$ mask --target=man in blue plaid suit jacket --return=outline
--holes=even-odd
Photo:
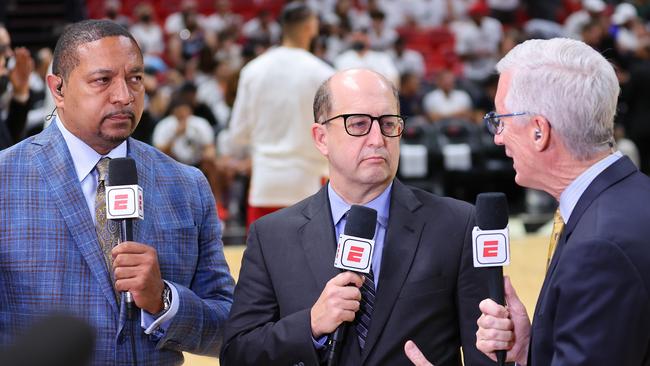
[[[53,312],[70,313],[83,319],[93,326],[97,336],[92,365],[131,365],[136,358],[139,365],[167,365],[183,363],[182,351],[215,355],[219,352],[223,326],[232,302],[233,281],[224,257],[214,200],[206,180],[198,170],[175,162],[157,150],[129,137],[137,125],[143,110],[144,96],[142,55],[135,41],[127,31],[111,22],[94,20],[77,23],[68,28],[57,42],[52,73],[47,80],[58,109],[56,120],[42,133],[0,153],[0,347],[9,344],[16,335],[22,333],[37,319]],[[144,192],[145,219],[134,224],[134,241],[120,244],[112,250],[113,270],[109,271],[96,234],[94,202],[98,181],[95,165],[101,157],[133,157],[138,169],[138,180]],[[126,319],[124,300],[117,301],[116,291],[130,291],[139,309],[133,320]],[[171,294],[171,302],[163,301],[163,295]]]

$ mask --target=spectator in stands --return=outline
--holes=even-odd
[[[28,101],[30,96],[29,87],[29,78],[31,73],[34,68],[34,63],[28,50],[22,47],[18,48],[14,51],[11,46],[11,38],[7,30],[4,25],[0,23],[0,96],[3,98],[0,101],[0,150],[4,149],[14,144],[22,139],[24,135],[25,126],[29,109]]]
[[[602,0],[582,0],[582,9],[571,14],[569,16],[564,23],[564,29],[566,36],[576,39],[582,40],[581,36],[583,28],[590,22],[593,20],[599,20],[606,24],[608,22],[604,12],[606,9],[606,3]]]
[[[393,29],[387,26],[385,20],[385,13],[380,10],[375,10],[370,12],[371,24],[368,31],[369,44],[371,49],[381,51],[386,51],[393,45],[398,36],[397,32]]]
[[[262,9],[256,16],[245,23],[242,28],[242,35],[248,39],[256,41],[267,40],[272,44],[276,44],[280,41],[281,33],[280,25],[273,19],[272,13],[268,10]]]
[[[410,24],[422,28],[428,28],[444,26],[450,22],[455,20],[464,18],[468,5],[472,1],[464,0],[409,0],[404,2],[403,7],[404,5],[407,21]]]
[[[104,4],[105,19],[111,20],[115,22],[128,29],[130,25],[130,20],[128,17],[121,13],[122,5],[120,0],[106,0]]]
[[[476,83],[481,83],[486,80],[489,75],[493,73],[499,54],[499,45],[503,35],[501,23],[497,20],[488,16],[489,10],[485,4],[479,1],[474,4],[468,11],[470,19],[453,23],[451,28],[456,38],[456,44],[455,49],[457,53],[463,61],[463,71],[464,77]]]
[[[431,122],[436,122],[447,119],[458,119],[471,120],[472,116],[472,101],[469,94],[466,91],[456,88],[456,79],[452,70],[448,69],[441,70],[436,78],[437,88],[425,95],[423,103],[425,112]]]
[[[388,52],[400,74],[410,73],[422,78],[425,76],[426,71],[424,59],[421,53],[415,50],[407,48],[403,37],[398,37],[395,41],[392,49],[388,51]]]
[[[223,31],[228,30],[238,32],[244,22],[241,15],[232,12],[230,0],[215,0],[215,12],[206,17],[203,24],[205,30],[215,33],[219,33]]]
[[[194,82],[190,81],[186,81],[180,86],[178,97],[190,103],[193,113],[193,115],[201,118],[206,120],[211,126],[213,128],[218,125],[217,120],[209,106],[201,101],[197,100],[197,87]]]
[[[343,70],[355,68],[366,68],[372,70],[381,74],[391,81],[394,85],[399,86],[399,73],[393,61],[387,52],[370,50],[368,35],[366,30],[353,31],[350,35],[350,41],[351,49],[340,54],[334,61],[335,68],[338,70]]]
[[[628,3],[621,3],[616,8],[612,16],[612,23],[616,26],[615,35],[615,40],[618,51],[624,53],[634,55],[641,50],[642,46],[650,40],[650,36],[647,29],[640,19],[634,6]]]
[[[520,5],[519,0],[487,0],[487,4],[490,9],[492,17],[500,21],[503,25],[514,26],[517,20],[517,12]]]
[[[199,24],[203,24],[203,15],[198,12],[198,5],[196,0],[182,0],[180,4],[180,11],[171,14],[165,19],[164,30],[167,35],[177,35],[183,30],[187,28],[186,23],[187,19],[194,19]]]
[[[408,118],[409,125],[421,119],[419,118],[424,115],[422,107],[421,78],[415,74],[414,74],[408,72],[401,74],[400,81],[399,97],[400,107],[400,114]]]
[[[248,222],[282,207],[289,206],[314,193],[322,186],[322,179],[327,173],[327,163],[313,145],[311,139],[312,112],[310,107],[318,86],[334,72],[332,68],[307,51],[312,40],[318,33],[318,17],[307,6],[299,2],[294,2],[285,6],[281,16],[283,39],[281,46],[272,49],[252,61],[242,69],[236,98],[229,127],[219,134],[219,150],[226,158],[235,156],[243,147],[249,149],[252,159],[252,174],[250,186]]]
[[[158,24],[155,19],[155,13],[153,7],[148,3],[142,3],[135,6],[134,13],[137,20],[129,29],[132,34],[138,43],[145,57],[153,55],[155,56],[159,56],[163,54],[165,45],[162,28]]]
[[[216,48],[216,35],[205,31],[201,26],[201,18],[197,12],[194,11],[182,12],[182,19],[185,28],[175,34],[170,34],[168,48],[169,58],[173,65],[180,68],[184,68],[187,61],[198,55],[204,47]]]
[[[216,60],[227,66],[231,72],[236,72],[243,66],[242,47],[237,41],[237,31],[227,30],[218,34],[218,47],[215,53]]]
[[[214,131],[208,121],[193,114],[193,110],[190,101],[177,95],[172,98],[170,108],[171,114],[167,117],[159,121],[154,130],[153,135],[153,145],[163,152],[182,163],[198,167],[206,160],[214,159],[216,156],[214,148]]]

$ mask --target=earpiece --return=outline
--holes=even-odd
[[[542,135],[540,130],[538,129],[536,130],[535,131],[535,140],[537,140],[541,139]]]
[[[62,89],[62,83],[59,83],[56,88],[57,94],[61,96],[63,96]]]

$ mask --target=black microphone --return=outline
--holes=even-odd
[[[372,261],[372,255],[374,248],[374,239],[377,219],[377,211],[371,208],[359,205],[352,205],[348,212],[343,235],[339,238],[334,266],[341,269],[367,274],[370,273]],[[346,322],[339,325],[332,335],[330,341],[330,351],[328,355],[327,364],[330,366],[337,364],[341,345],[349,323]]]
[[[120,242],[133,241],[133,219],[143,219],[143,210],[142,191],[138,184],[137,168],[134,159],[128,158],[117,158],[109,160],[108,177],[109,184],[106,188],[107,206],[107,218],[119,221],[120,225]],[[135,304],[132,294],[128,291],[124,293],[127,310],[127,315],[131,320],[135,308]]]
[[[487,273],[488,279],[488,289],[490,299],[501,305],[505,305],[504,296],[503,265],[509,263],[509,252],[507,232],[498,232],[507,228],[508,222],[508,204],[505,194],[500,192],[479,193],[476,200],[476,223],[482,234],[474,237],[474,255],[475,267],[478,259],[486,267],[482,270]],[[497,364],[501,366],[505,365],[506,353],[505,349],[496,351],[497,360]],[[481,248],[477,251],[477,238]],[[487,237],[481,241],[480,236]],[[503,245],[500,243],[503,238]]]
[[[16,337],[12,345],[4,350],[0,350],[0,364],[16,366],[39,366],[43,365],[54,366],[82,366],[89,365],[92,357],[95,341],[95,330],[83,320],[67,315],[50,315],[37,321],[28,328],[26,332]]]

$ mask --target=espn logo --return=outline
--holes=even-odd
[[[334,266],[340,269],[364,273],[369,273],[372,256],[374,241],[370,239],[366,239],[342,234],[339,238]]]
[[[106,197],[107,219],[117,219],[136,218],[143,219],[143,196],[142,189],[137,185],[125,185],[121,186],[110,186],[106,187]]]
[[[501,266],[508,265],[510,260],[509,245],[509,235],[508,228],[500,230],[481,230],[476,226],[472,232],[473,242],[473,257],[474,267],[482,267]]]

